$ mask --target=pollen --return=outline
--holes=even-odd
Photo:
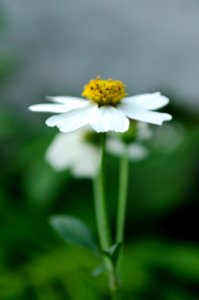
[[[115,105],[118,103],[127,95],[125,91],[125,86],[123,82],[118,80],[108,79],[106,80],[99,77],[95,78],[97,79],[91,79],[89,83],[84,86],[84,89],[81,95],[101,106],[104,105]]]

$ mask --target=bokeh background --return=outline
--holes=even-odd
[[[0,11],[0,150],[0,300],[59,300],[63,299],[82,300],[109,299],[105,279],[102,275],[97,279],[92,277],[91,272],[101,262],[88,251],[66,244],[60,239],[48,224],[48,218],[55,214],[71,214],[79,217],[87,223],[96,236],[91,180],[85,179],[74,179],[69,171],[55,172],[44,160],[45,151],[58,130],[44,126],[45,115],[29,113],[27,107],[32,104],[43,102],[46,95],[67,95],[80,96],[84,84],[97,75],[107,78],[121,79],[126,83],[129,95],[160,90],[171,99],[171,104],[165,109],[174,116],[174,120],[161,127],[152,128],[154,133],[149,145],[150,157],[140,162],[130,162],[130,171],[126,229],[126,242],[122,267],[124,293],[122,299],[147,300],[197,300],[199,296],[199,252],[198,217],[199,207],[198,196],[199,158],[199,55],[199,2],[195,0],[170,0],[166,1],[150,0],[99,1],[85,0],[44,0],[40,1],[26,0],[1,0]],[[110,198],[109,211],[114,229],[114,221],[118,163],[118,158],[109,157],[108,162],[109,166],[108,183]]]

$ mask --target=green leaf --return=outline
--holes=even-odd
[[[97,250],[97,247],[94,241],[91,233],[87,226],[80,220],[77,218],[70,216],[67,215],[63,216],[59,215],[61,216],[55,216],[51,217],[49,221],[51,226],[55,229],[64,240],[70,243],[94,250]]]
[[[97,277],[106,271],[106,270],[104,266],[105,265],[101,265],[97,267],[93,270],[92,275],[94,276],[92,277]]]

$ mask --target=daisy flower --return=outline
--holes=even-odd
[[[86,137],[88,132],[83,128],[76,131],[72,132],[68,134],[61,133],[57,134],[48,148],[45,157],[46,161],[52,166],[54,170],[58,171],[62,171],[69,168],[73,176],[78,177],[91,178],[95,177],[98,171],[99,164],[100,160],[100,151],[98,147],[86,141]]]
[[[70,132],[78,129],[88,124],[97,132],[109,132],[107,131],[123,132],[127,131],[129,127],[129,119],[131,119],[158,125],[162,125],[163,122],[171,120],[172,116],[166,113],[156,112],[152,111],[161,108],[168,104],[169,99],[158,92],[127,97],[125,90],[125,86],[122,81],[109,79],[105,80],[98,77],[85,85],[82,95],[85,99],[67,96],[48,97],[48,99],[54,102],[53,104],[41,104],[30,106],[29,109],[33,111],[58,113],[57,114],[47,119],[46,124],[51,127],[57,126],[61,132]]]

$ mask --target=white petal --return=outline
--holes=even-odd
[[[92,145],[85,143],[82,137],[85,133],[85,131],[81,129],[74,132],[69,133],[65,134],[61,133],[57,134],[56,136],[50,145],[46,153],[45,157],[48,163],[57,171],[61,171],[66,169],[70,169],[73,175],[77,177],[83,177],[90,178],[94,177],[97,173],[99,165],[100,159],[100,152],[98,148]]]
[[[127,116],[132,119],[149,123],[159,125],[163,125],[161,124],[165,121],[168,121],[172,119],[172,116],[166,113],[156,112],[149,111],[145,110],[136,110],[130,105],[128,106],[127,104],[123,106],[120,106],[120,108],[125,114]]]
[[[111,131],[120,132],[124,132],[128,130],[129,125],[129,121],[125,116],[122,111],[112,106],[101,106],[101,107],[97,109],[94,120],[93,120],[90,124],[96,132],[104,132]]]
[[[83,107],[87,105],[88,104],[88,100],[82,98],[67,96],[57,96],[53,97],[51,96],[47,96],[46,98],[51,101],[60,103],[66,105],[67,108],[72,109]]]
[[[48,148],[46,153],[45,158],[47,161],[55,170],[60,171],[69,168],[73,163],[78,155],[77,151],[79,151],[79,142],[81,135],[82,135],[80,131],[76,131],[71,133],[65,134],[61,133],[57,134]]]
[[[36,104],[38,105],[33,105],[29,107],[29,110],[39,112],[48,112],[59,113],[63,113],[68,111],[67,107],[62,104]]]
[[[48,126],[57,126],[60,130],[62,132],[68,132],[73,131],[89,123],[92,119],[95,114],[95,110],[97,109],[97,105],[93,104],[87,104],[87,106],[85,107],[72,110],[64,114],[53,116],[49,118],[45,121]]]
[[[47,100],[48,99],[52,101],[60,103],[61,104],[39,104],[33,105],[29,107],[29,110],[34,111],[43,112],[47,112],[62,113],[67,112],[70,110],[87,106],[88,105],[88,101],[84,99],[73,97],[58,96],[56,97],[47,96]]]
[[[88,144],[82,142],[82,143],[79,147],[79,151],[78,156],[74,162],[73,161],[72,171],[73,175],[77,177],[81,177],[92,178],[96,176],[99,168],[100,158],[100,151],[95,146]]]
[[[142,110],[151,110],[158,109],[163,107],[169,103],[169,99],[158,92],[154,93],[148,93],[130,97],[124,98],[120,105],[127,104],[132,106],[132,108],[136,108]]]

